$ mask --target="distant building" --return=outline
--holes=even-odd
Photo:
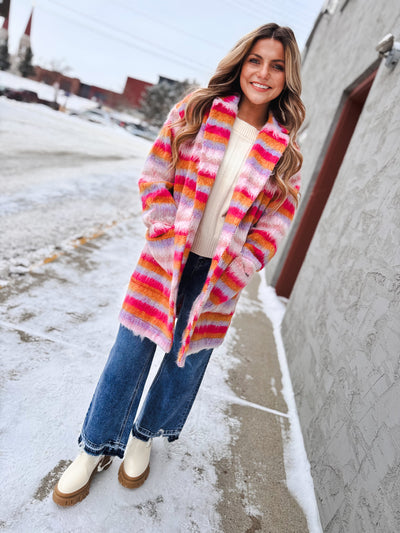
[[[34,66],[34,73],[28,77],[31,79],[51,85],[58,84],[59,89],[89,99],[95,100],[101,105],[105,105],[112,108],[139,108],[146,89],[154,84],[130,77],[127,78],[124,90],[121,94],[104,88],[88,84],[82,83],[79,78],[67,76],[59,72],[43,68],[39,66]],[[10,56],[11,60],[11,65],[10,70],[13,74],[20,75],[19,66],[27,51],[31,46],[31,37],[33,13],[33,8],[31,13],[24,32],[19,43],[18,51],[14,56]],[[0,33],[0,45],[8,41],[9,11],[9,3],[0,0],[0,15],[5,17]],[[174,80],[167,80],[174,84]]]
[[[178,81],[164,76],[159,76],[158,84],[159,83],[166,83],[172,86],[173,86],[178,83],[179,83]]]
[[[3,22],[2,26],[0,29],[0,46],[7,44],[8,40],[8,35],[9,37],[8,31],[8,27],[9,21],[8,17],[6,17]]]
[[[16,54],[10,56],[11,60],[10,72],[17,75],[20,75],[19,67],[21,63],[24,59],[28,50],[31,49],[31,39],[30,41],[31,33],[32,22],[33,12],[33,7],[29,18],[24,32],[19,42],[18,50]],[[3,28],[8,32],[9,20],[7,16],[3,24]],[[4,38],[1,35],[0,39]],[[8,39],[8,33],[7,36]]]
[[[45,69],[36,65],[34,75],[30,77],[31,79],[51,85],[58,83],[61,90],[89,99],[95,100],[101,105],[105,105],[112,108],[139,108],[141,99],[147,87],[151,87],[153,84],[130,77],[128,76],[123,93],[118,93],[98,86],[82,83],[79,78],[74,77],[70,77],[56,71]]]
[[[144,93],[147,88],[152,86],[153,84],[130,77],[128,77],[126,81],[125,87],[123,92],[123,96],[129,104],[133,107],[140,107],[140,103],[142,96],[143,98]]]
[[[18,60],[15,62],[15,66],[17,69],[18,64],[25,55],[28,49],[31,48],[31,32],[33,12],[33,8],[32,10],[26,26],[24,33],[21,37],[19,44],[17,55],[14,57]]]
[[[61,90],[68,92],[72,94],[79,94],[81,83],[79,79],[74,77],[70,77],[56,71],[45,69],[39,66],[35,66],[35,75],[30,77],[36,81],[42,82],[48,85],[52,85],[52,86],[56,83],[58,83]]]

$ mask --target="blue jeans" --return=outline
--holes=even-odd
[[[125,449],[130,433],[144,441],[162,435],[172,441],[178,438],[192,406],[201,383],[213,349],[203,350],[188,357],[183,368],[177,366],[176,359],[194,300],[201,293],[212,260],[190,253],[179,285],[177,306],[178,312],[171,352],[165,354],[157,374],[152,383],[139,414],[135,420],[140,401],[157,345],[146,338],[141,339],[130,330],[121,325],[116,340],[100,378],[84,421],[83,427],[78,441],[85,451],[93,455],[113,455],[123,458]]]

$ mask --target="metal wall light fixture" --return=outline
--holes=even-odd
[[[376,49],[379,53],[379,55],[385,57],[385,64],[388,68],[393,69],[400,59],[400,42],[396,41],[393,34],[389,33],[380,41],[376,47]]]

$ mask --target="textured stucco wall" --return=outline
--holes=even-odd
[[[333,14],[327,13],[322,15],[308,50],[303,53],[302,75],[303,85],[302,98],[306,107],[306,117],[299,138],[304,158],[302,173],[301,201],[290,231],[266,270],[267,280],[270,284],[275,285],[293,239],[297,227],[321,165],[326,146],[329,142],[341,109],[341,103],[344,90],[351,88],[355,81],[374,65],[378,57],[375,47],[384,35],[390,32],[395,33],[396,23],[399,19],[400,4],[399,0],[376,1],[372,0],[339,0],[336,10]]]
[[[324,531],[329,532],[391,533],[400,531],[400,203],[400,64],[391,72],[382,63],[372,87],[290,299],[282,328],[283,336]],[[329,84],[348,86],[351,76],[347,68],[355,66],[351,43],[360,39],[373,51],[378,40],[390,31],[400,40],[400,6],[398,1],[378,2],[380,9],[376,10],[374,1],[350,0],[344,12],[333,17],[351,18],[343,32],[336,23],[336,35],[323,25],[318,28],[307,60],[308,76],[314,69],[318,82],[314,89],[315,107],[322,108],[327,101],[321,101]],[[334,113],[319,118],[312,110],[307,143],[312,143],[311,130],[320,131],[322,119],[326,131]],[[315,163],[318,158],[318,148],[307,144],[306,158],[310,153]],[[347,48],[335,46],[343,34],[347,39]],[[321,138],[314,141],[322,150]],[[370,32],[367,45],[364,36]],[[331,48],[330,54],[320,53]]]

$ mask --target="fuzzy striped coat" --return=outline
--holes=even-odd
[[[120,315],[120,322],[137,334],[151,339],[167,352],[171,349],[176,312],[176,304],[179,282],[210,192],[224,154],[238,109],[239,96],[230,96],[215,99],[194,141],[181,147],[179,161],[175,170],[171,169],[171,141],[176,132],[174,123],[184,114],[185,100],[176,105],[169,115],[147,158],[139,184],[146,228],[146,243],[130,281]],[[206,348],[214,348],[221,344],[230,324],[241,291],[249,282],[255,272],[261,270],[272,258],[294,215],[295,206],[293,197],[289,196],[279,209],[275,211],[277,187],[269,177],[288,144],[288,133],[270,113],[268,121],[260,132],[241,170],[205,285],[193,306],[177,360],[178,366],[183,366],[186,356]],[[291,184],[298,189],[301,177],[297,174],[291,178]]]

